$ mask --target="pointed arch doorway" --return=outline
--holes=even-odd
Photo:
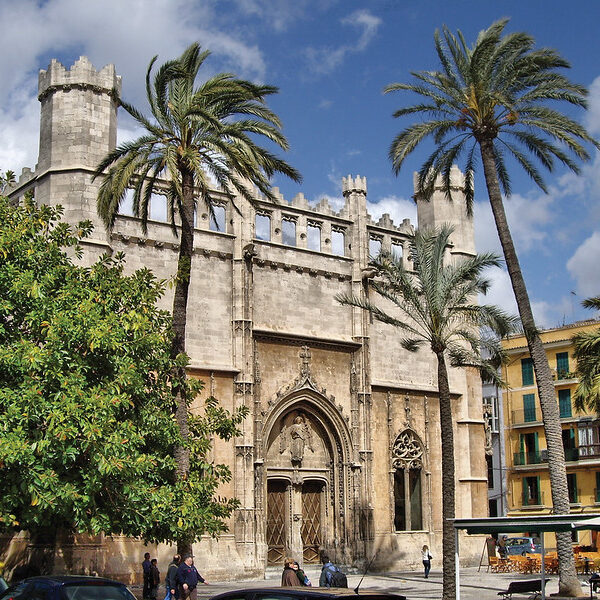
[[[341,470],[342,461],[339,445],[335,441],[335,434],[332,427],[314,407],[304,402],[297,402],[279,415],[271,429],[266,448],[266,524],[267,564],[281,565],[285,555],[301,558],[305,564],[319,563],[321,549],[334,539],[340,526],[336,519],[333,507],[333,498],[344,489]]]

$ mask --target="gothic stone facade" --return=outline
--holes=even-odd
[[[369,255],[380,247],[397,253],[410,266],[406,237],[414,230],[408,218],[397,227],[387,215],[373,223],[366,210],[367,179],[349,176],[341,183],[346,205],[337,213],[325,201],[313,206],[300,194],[290,202],[269,203],[257,197],[257,208],[240,198],[234,200],[215,190],[214,205],[221,228],[214,227],[206,207],[199,206],[188,317],[187,346],[191,359],[190,374],[206,381],[206,390],[230,409],[245,404],[251,411],[234,443],[216,442],[214,460],[230,464],[235,477],[220,492],[241,500],[227,534],[195,544],[202,572],[212,580],[231,576],[231,564],[239,577],[260,575],[288,553],[308,563],[317,562],[319,549],[327,549],[338,563],[358,564],[378,551],[376,568],[405,568],[419,564],[421,546],[428,543],[434,555],[441,556],[441,449],[435,361],[427,350],[412,355],[400,347],[396,330],[370,319],[362,309],[340,306],[334,297],[339,293],[360,293],[364,288]],[[25,168],[12,194],[16,199],[32,188],[39,203],[62,204],[70,222],[89,217],[95,224],[94,239],[85,244],[88,261],[104,252],[125,251],[129,268],[148,267],[160,278],[171,278],[175,272],[178,244],[168,224],[154,219],[143,237],[137,219],[123,214],[109,235],[94,212],[98,182],[91,183],[92,170],[116,142],[117,110],[111,91],[121,86],[112,64],[98,71],[83,57],[68,70],[55,60],[39,77],[41,116],[39,161],[34,171]],[[474,371],[454,369],[450,373],[455,415],[457,517],[474,517],[487,515],[487,490],[480,378]],[[83,540],[57,557],[57,566],[78,571],[95,571],[130,581],[137,575],[144,548],[137,540],[101,537]],[[438,189],[431,202],[418,202],[418,226],[456,225],[450,259],[474,252],[472,221],[465,214],[462,173],[454,169],[452,202]],[[482,546],[461,542],[464,560],[477,560]],[[151,552],[165,565],[172,549],[162,546]],[[26,536],[14,539],[9,552],[27,550]]]

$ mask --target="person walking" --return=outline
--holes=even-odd
[[[177,587],[176,578],[178,568],[181,562],[181,557],[179,554],[175,554],[172,561],[167,568],[167,572],[165,580],[166,592],[165,600],[174,600],[178,599]]]
[[[302,585],[302,584],[297,574],[297,572],[294,568],[294,559],[287,557],[284,560],[284,568],[282,574],[281,587],[297,587]]]
[[[149,600],[150,594],[150,578],[151,568],[150,553],[147,551],[144,555],[144,561],[142,562],[143,578],[143,600]]]
[[[428,578],[431,567],[431,561],[432,557],[430,553],[427,545],[423,545],[422,550],[422,560],[424,568],[424,578]]]
[[[160,573],[157,564],[157,558],[151,559],[150,582],[150,591],[149,596],[151,600],[156,600],[157,598],[160,581]]]
[[[198,583],[208,584],[204,578],[199,573],[194,565],[193,556],[194,555],[188,554],[183,556],[183,561],[179,566],[177,572],[176,579],[178,587],[179,600],[197,600],[197,587]]]

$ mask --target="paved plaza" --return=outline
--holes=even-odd
[[[361,588],[405,595],[408,600],[419,599],[435,599],[442,597],[442,571],[432,570],[428,579],[424,579],[421,572],[399,572],[377,573],[365,576]],[[499,600],[498,591],[506,589],[511,581],[526,579],[534,579],[540,575],[524,575],[516,573],[489,573],[486,568],[469,567],[461,569],[461,599],[466,600]],[[198,597],[204,600],[224,591],[252,587],[278,587],[280,582],[280,573],[270,572],[265,580],[223,582],[199,587]],[[558,576],[552,575],[546,589],[547,596],[558,592]],[[306,571],[313,584],[318,582],[320,570],[308,568]],[[349,574],[348,579],[349,587],[354,588],[360,580],[361,575]],[[580,576],[584,594],[589,593],[588,576]],[[530,597],[528,595],[515,596],[515,600],[523,600]],[[141,598],[141,589],[132,590]]]

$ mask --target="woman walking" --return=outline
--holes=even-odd
[[[430,553],[427,545],[423,545],[422,550],[422,560],[424,568],[424,577],[427,579],[431,568],[431,561],[432,557]]]

